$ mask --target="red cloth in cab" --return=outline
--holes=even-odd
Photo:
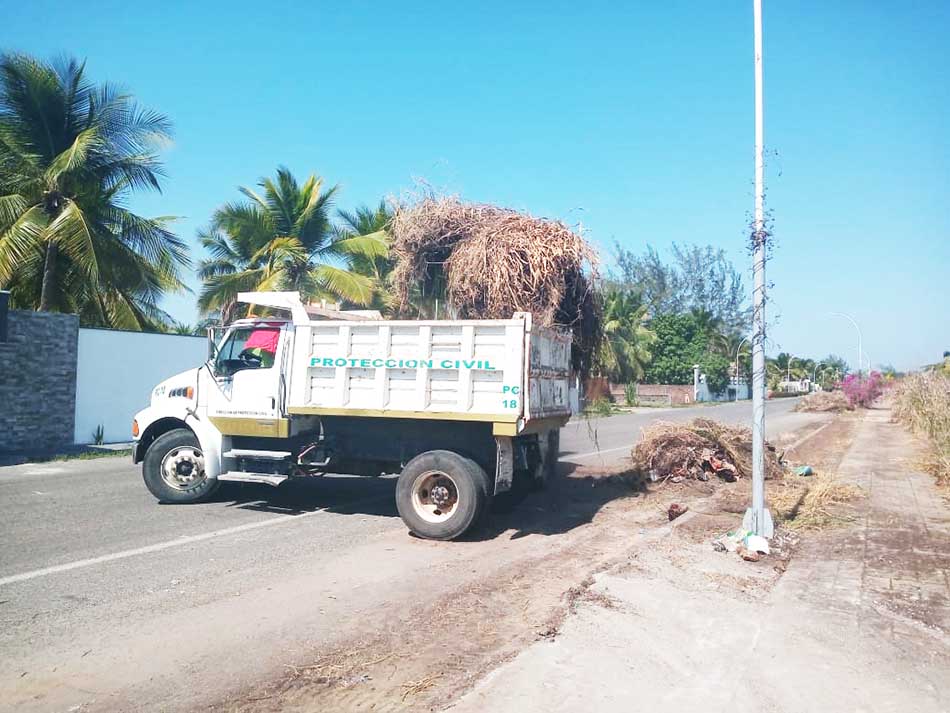
[[[272,353],[276,353],[277,346],[279,338],[279,330],[271,329],[255,329],[251,334],[244,346],[245,349],[259,348],[266,352]]]

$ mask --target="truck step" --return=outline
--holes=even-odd
[[[222,454],[224,457],[233,458],[241,458],[259,460],[273,460],[277,461],[291,457],[291,452],[287,451],[258,450],[246,449],[232,449]]]
[[[219,474],[218,480],[236,482],[261,483],[271,485],[276,487],[288,479],[288,476],[282,475],[250,472],[233,471]]]

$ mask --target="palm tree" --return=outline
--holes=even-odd
[[[329,212],[337,186],[322,191],[323,181],[312,174],[301,186],[287,168],[278,167],[276,181],[263,177],[258,183],[261,193],[245,187],[238,188],[247,201],[227,204],[214,213],[209,230],[199,232],[199,240],[211,257],[201,261],[198,273],[204,284],[197,304],[204,315],[219,310],[225,322],[237,315],[236,298],[240,291],[298,290],[305,298],[314,299],[330,297],[358,305],[369,305],[374,295],[373,279],[350,269],[355,259],[375,260],[388,254],[388,246],[383,233],[348,236],[338,235],[330,222]]]
[[[337,226],[337,235],[341,238],[349,238],[359,236],[378,235],[384,238],[388,247],[391,243],[389,228],[392,218],[392,211],[385,200],[381,200],[376,207],[362,206],[353,211],[338,210],[337,214],[341,224]],[[371,278],[374,283],[374,295],[368,306],[383,311],[390,311],[393,305],[393,294],[389,279],[395,263],[388,253],[371,257],[355,254],[351,260],[351,269],[357,273]]]
[[[713,351],[729,359],[732,365],[730,373],[734,372],[738,352],[740,374],[746,373],[750,368],[751,343],[748,337],[739,332],[726,332],[718,336],[711,345]]]
[[[793,378],[801,378],[805,373],[803,366],[804,360],[789,353],[781,352],[774,359],[768,360],[767,367],[773,374],[780,376],[783,382],[789,375]]]
[[[603,325],[604,337],[597,355],[598,371],[616,383],[628,383],[641,380],[651,357],[650,348],[656,339],[656,335],[645,326],[649,306],[644,304],[639,293],[629,290],[610,288],[603,296]]]
[[[204,336],[207,330],[200,324],[193,325],[172,320],[165,327],[165,332],[169,334],[188,336]]]
[[[86,78],[83,64],[70,60],[52,66],[22,54],[0,54],[0,285],[11,290],[12,304],[22,308],[79,313],[82,323],[132,329],[154,328],[168,317],[157,305],[164,292],[184,290],[178,269],[189,264],[185,245],[167,228],[171,218],[143,218],[124,207],[136,190],[160,190],[161,165],[156,152],[170,137],[170,123],[165,116],[139,107],[131,97],[109,84],[94,85]]]

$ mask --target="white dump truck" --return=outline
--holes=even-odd
[[[557,462],[560,429],[569,418],[570,334],[534,325],[530,314],[518,313],[508,320],[442,320],[408,321],[373,319],[358,313],[337,313],[343,319],[320,319],[311,314],[295,292],[240,293],[239,300],[278,316],[236,320],[212,343],[207,363],[168,379],[154,388],[149,406],[135,415],[133,461],[142,462],[145,485],[161,502],[186,503],[208,499],[223,480],[279,485],[291,478],[317,477],[329,473],[375,476],[399,472],[395,498],[400,515],[411,531],[424,538],[453,540],[471,528],[486,511],[492,497],[511,488],[515,476],[543,482]]]

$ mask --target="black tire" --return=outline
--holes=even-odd
[[[405,466],[397,482],[396,491],[396,503],[400,516],[411,532],[422,538],[437,540],[452,540],[462,535],[476,525],[487,510],[492,489],[489,477],[477,463],[454,452],[443,450],[435,450],[418,455]],[[420,513],[427,508],[417,500],[416,496],[425,492],[424,485],[432,479],[438,479],[446,475],[455,489],[455,501],[449,513],[429,514],[430,518],[446,518],[439,521],[428,520]],[[436,507],[430,503],[429,508]]]
[[[211,497],[219,485],[217,480],[202,479],[192,487],[173,488],[162,476],[162,464],[166,456],[179,449],[195,449],[200,455],[200,444],[193,432],[188,429],[182,428],[170,431],[161,435],[149,446],[143,461],[143,477],[146,487],[160,502],[173,503],[192,503],[204,501]]]

